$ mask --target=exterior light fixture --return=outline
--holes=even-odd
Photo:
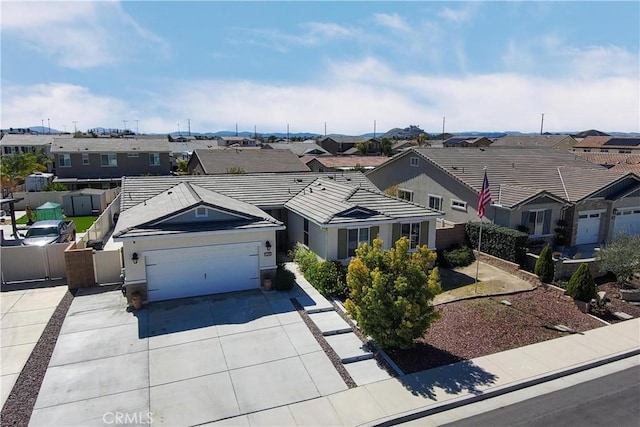
[[[137,263],[139,259],[139,257],[137,253],[138,252],[134,252],[132,255],[132,260],[134,264],[138,264]]]
[[[270,242],[270,241],[267,240],[265,243],[265,244],[267,251],[270,251],[272,246]]]

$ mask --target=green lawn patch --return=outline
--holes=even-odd
[[[81,233],[86,231],[95,221],[99,217],[95,216],[82,216],[68,217],[64,216],[63,219],[68,220],[73,220],[76,226],[76,232]],[[16,219],[16,224],[21,225],[27,225],[27,220],[26,215]]]

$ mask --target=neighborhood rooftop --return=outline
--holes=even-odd
[[[165,138],[157,138],[153,139],[149,138],[142,139],[128,138],[54,138],[51,150],[52,153],[66,153],[87,151],[98,152],[114,152],[118,153],[127,152],[170,152],[169,141]]]
[[[45,134],[10,134],[5,134],[0,140],[0,146],[43,146],[50,145],[56,139],[62,139],[67,140],[71,139],[71,135],[65,136]]]
[[[506,135],[495,140],[492,144],[493,147],[523,147],[527,148],[546,147],[553,147],[568,138],[572,146],[576,141],[569,135]]]
[[[236,169],[245,173],[250,173],[273,172],[276,170],[279,172],[304,172],[310,170],[305,164],[301,162],[297,155],[288,150],[248,150],[238,149],[212,150],[196,149],[189,163],[194,166],[199,163],[205,174],[225,174],[232,170]]]

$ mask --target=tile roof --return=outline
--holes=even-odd
[[[482,186],[484,167],[486,167],[495,202],[496,193],[493,189],[503,185],[511,185],[512,189],[505,189],[505,196],[520,186],[531,190],[524,193],[524,200],[540,191],[545,191],[557,198],[573,202],[587,197],[595,191],[620,179],[625,174],[607,169],[601,166],[590,163],[571,152],[563,150],[553,150],[537,148],[525,149],[487,147],[483,149],[473,150],[453,148],[444,149],[422,148],[412,150],[470,188],[479,193]],[[505,202],[502,206],[509,206]]]
[[[640,164],[640,154],[613,153],[603,152],[581,152],[577,151],[574,154],[594,164],[610,166],[617,165],[636,165]]]
[[[573,138],[569,135],[507,135],[497,139],[493,142],[492,147],[525,147],[529,148],[542,147],[553,147],[568,138]]]
[[[353,156],[335,156],[309,157],[305,157],[305,164],[314,159],[315,159],[326,167],[339,169],[344,168],[352,168],[357,166],[366,167],[376,167],[386,162],[390,158],[385,156]]]
[[[191,223],[187,225],[163,222],[169,218],[200,206],[205,206],[237,216],[239,220],[225,221],[224,229],[230,227],[236,228],[261,227],[273,225],[281,225],[281,223],[255,206],[188,182],[178,182],[170,188],[121,212],[114,231],[114,237],[135,237],[143,235],[172,234],[204,229],[209,230],[217,225],[209,223],[197,224]]]
[[[640,149],[640,137],[628,137],[606,136],[587,136],[576,144],[575,143],[574,148],[593,148],[636,149]]]
[[[51,153],[68,153],[85,151],[96,152],[114,152],[118,153],[141,152],[159,152],[166,153],[170,152],[170,147],[167,138],[146,138],[142,139],[130,138],[55,138],[51,147]]]
[[[287,150],[266,150],[262,149],[256,150],[231,149],[221,150],[214,150],[196,149],[190,162],[198,161],[206,174],[227,174],[230,169],[239,168],[246,173],[281,172],[302,172],[311,170],[292,152]]]
[[[336,136],[328,135],[321,138],[319,141],[330,139],[336,142],[341,143],[349,143],[353,144],[370,141],[375,138],[370,137],[354,136]]]
[[[318,178],[331,179],[339,183],[366,188],[377,191],[376,187],[360,172],[339,173],[323,173],[305,172],[303,173],[277,173],[206,175],[130,177],[122,177],[121,206],[122,212],[169,189],[182,182],[187,182],[261,208],[277,208],[281,207],[296,194]]]
[[[54,138],[59,139],[70,139],[71,135],[66,136],[62,135],[38,134],[5,134],[0,141],[0,146],[36,146],[40,145],[43,146],[53,144]]]
[[[299,156],[302,156],[311,153],[326,154],[330,153],[318,145],[314,143],[302,142],[293,142],[291,143],[267,143],[266,146],[273,149],[287,149]]]
[[[387,221],[399,219],[418,221],[441,216],[439,212],[423,207],[413,203],[391,197],[379,191],[348,185],[324,178],[319,178],[306,187],[285,203],[285,207],[317,223],[326,225],[347,224],[365,221],[370,222]]]

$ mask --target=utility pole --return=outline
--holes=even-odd
[[[541,122],[540,135],[544,134],[543,133],[544,116],[544,113],[542,113]]]
[[[445,135],[445,123],[446,117],[443,117],[442,135],[442,140],[444,143]]]
[[[135,120],[136,124],[136,135],[140,134],[139,133],[139,120]]]
[[[374,133],[373,138],[377,137],[376,136],[376,120],[374,120],[374,127],[373,131],[374,129],[373,135]]]
[[[77,133],[77,124],[78,122],[76,121],[71,122],[74,124],[74,133]]]
[[[289,124],[287,124],[287,142],[291,142],[289,140]]]
[[[257,127],[258,126],[254,125],[254,140],[258,139],[257,138]]]
[[[178,131],[178,136],[181,136],[180,125],[180,123],[177,123]]]
[[[189,118],[188,121],[188,136],[191,136],[190,119]]]
[[[48,133],[51,134],[51,131],[50,120],[48,117],[47,121],[48,119]]]
[[[127,120],[123,120],[123,134],[126,133],[127,124]]]
[[[41,133],[44,134],[44,119],[41,119]]]
[[[237,138],[238,134],[238,125],[236,122],[235,129],[235,135]]]
[[[324,125],[324,135],[326,138],[327,134],[327,124],[325,120]]]

